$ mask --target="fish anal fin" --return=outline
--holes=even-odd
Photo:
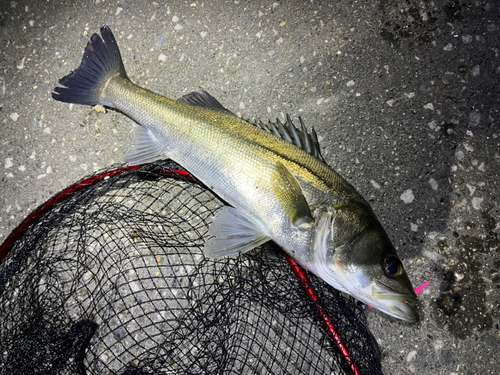
[[[215,216],[209,230],[209,234],[214,236],[205,243],[204,252],[205,256],[209,258],[220,258],[226,256],[235,256],[247,252],[264,243],[271,239],[264,231],[265,229],[257,222],[244,216],[240,211],[232,207],[225,206]]]
[[[131,147],[124,158],[124,161],[132,165],[138,165],[158,161],[166,158],[157,146],[153,139],[150,131],[146,128],[142,126],[137,126],[134,132],[134,139]]]
[[[273,174],[271,183],[278,202],[293,226],[298,227],[302,226],[306,227],[310,225],[314,220],[309,206],[298,182],[288,169],[279,161]]]

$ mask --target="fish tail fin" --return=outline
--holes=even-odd
[[[102,96],[102,87],[112,75],[118,74],[123,78],[128,79],[116,40],[108,26],[105,26],[100,29],[102,37],[97,34],[92,36],[85,49],[84,55],[81,64],[77,70],[72,72],[59,81],[60,85],[65,87],[56,87],[52,95],[53,99],[63,102],[88,105],[104,105],[112,107],[111,103],[107,102]]]

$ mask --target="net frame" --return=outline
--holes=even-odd
[[[0,296],[4,295],[10,281],[22,266],[22,261],[13,261],[20,253],[13,255],[7,265],[5,259],[21,240],[26,240],[26,236],[33,227],[44,221],[53,210],[78,196],[77,201],[86,195],[86,192],[127,176],[141,174],[148,178],[156,179],[169,178],[185,181],[205,188],[196,178],[171,161],[160,163],[129,167],[122,166],[116,169],[99,172],[70,186],[54,196],[31,213],[10,235],[0,247]],[[281,251],[293,274],[297,277],[297,284],[305,292],[304,297],[311,305],[315,314],[314,320],[323,327],[326,336],[331,340],[332,348],[337,354],[340,359],[342,371],[347,374],[381,374],[380,363],[380,353],[373,337],[366,327],[362,310],[351,297],[344,296],[332,288],[326,287],[335,298],[351,305],[356,319],[360,320],[361,327],[365,329],[364,334],[371,343],[371,353],[360,353],[356,348],[350,349],[349,335],[337,327],[335,320],[330,317],[332,312],[322,301],[322,295],[316,291],[318,284],[325,284],[313,275],[309,276],[307,272],[290,257]],[[78,328],[88,333],[81,338],[80,347],[84,348],[88,347],[90,339],[97,329],[95,325],[83,322]],[[86,373],[86,369],[83,364],[85,350],[72,354],[78,373]],[[147,371],[147,366],[141,366],[142,370],[128,370],[124,373],[156,373]],[[28,238],[27,247],[36,247]],[[2,335],[6,334],[4,328]]]

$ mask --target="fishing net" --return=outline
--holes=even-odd
[[[381,374],[380,355],[377,344],[367,327],[362,309],[351,297],[346,297],[302,269],[273,245],[268,244],[242,256],[214,261],[204,258],[202,251],[213,215],[223,206],[223,202],[174,163],[168,162],[103,171],[80,181],[56,195],[26,218],[0,247],[0,362],[0,374],[341,374]]]

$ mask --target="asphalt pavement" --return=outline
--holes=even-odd
[[[127,72],[135,83],[174,99],[203,87],[232,111],[247,118],[270,119],[301,116],[308,127],[315,126],[326,161],[367,198],[391,238],[415,288],[429,281],[429,286],[419,295],[421,322],[413,326],[390,318],[374,310],[367,310],[370,327],[381,348],[384,374],[500,374],[500,206],[498,201],[500,186],[500,93],[500,4],[494,1],[275,1],[58,1],[1,1],[0,5],[0,243],[37,206],[68,185],[93,172],[120,162],[129,146],[134,123],[119,112],[102,113],[90,107],[60,103],[50,97],[59,79],[78,67],[88,39],[104,25],[110,26],[117,38]]]

